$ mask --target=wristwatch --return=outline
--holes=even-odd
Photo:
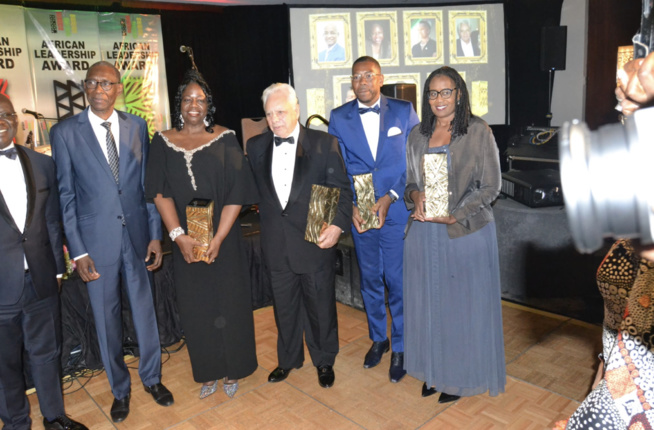
[[[395,194],[390,191],[386,194],[390,197],[391,200],[391,204],[396,202],[398,198],[395,195]]]

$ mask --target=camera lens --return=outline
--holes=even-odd
[[[624,126],[617,124],[606,125],[595,131],[590,131],[585,123],[576,120],[564,123],[561,130],[559,144],[561,175],[564,199],[572,236],[578,251],[587,253],[595,251],[602,246],[605,237],[638,238],[645,244],[653,243],[653,230],[654,222],[652,208],[654,186],[651,173],[654,162],[654,108],[640,110],[626,120]]]

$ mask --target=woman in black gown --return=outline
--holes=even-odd
[[[153,200],[173,241],[173,265],[177,304],[188,347],[194,379],[202,383],[200,399],[212,394],[217,390],[218,380],[223,379],[223,390],[232,398],[238,387],[238,380],[253,373],[257,366],[249,276],[242,241],[241,230],[237,218],[242,206],[257,202],[258,196],[252,174],[233,131],[214,124],[213,115],[215,111],[210,90],[203,77],[197,71],[188,71],[175,98],[174,128],[155,135],[152,141],[146,179],[146,196]],[[197,259],[193,253],[193,247],[201,244],[187,235],[186,206],[195,198],[212,200],[214,204],[213,222],[214,237],[205,253],[208,263]]]

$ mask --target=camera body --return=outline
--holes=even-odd
[[[625,124],[612,124],[600,127],[597,131],[590,131],[585,123],[576,120],[564,123],[560,133],[559,147],[561,175],[565,205],[574,242],[580,252],[592,252],[602,247],[604,237],[614,237],[638,239],[644,244],[654,243],[654,187],[652,183],[652,165],[654,161],[654,107],[639,110],[625,120]]]
[[[654,244],[654,186],[650,183],[654,154],[654,107],[639,110],[624,120],[624,124],[612,124],[603,126],[595,131],[590,131],[585,123],[575,120],[562,124],[559,140],[559,152],[562,188],[572,237],[579,252],[589,253],[601,248],[606,237],[637,239],[643,244]],[[638,33],[633,37],[634,49],[634,58],[645,58],[654,49],[654,19],[651,0],[642,0],[641,26]]]

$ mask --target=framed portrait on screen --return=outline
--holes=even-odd
[[[356,16],[357,20],[357,31],[358,57],[366,55],[373,57],[382,65],[399,65],[399,61],[397,27],[397,11],[389,11],[387,12],[357,12]]]
[[[323,14],[309,15],[310,25],[311,65],[311,69],[326,69],[350,67],[352,62],[350,23],[350,13],[342,13],[340,14]]]
[[[404,12],[403,17],[405,65],[417,65],[444,64],[443,43],[443,28],[442,11],[413,11],[411,12]]]
[[[340,106],[356,98],[351,85],[351,78],[349,74],[347,75],[336,75],[332,77],[333,99],[333,107],[335,108]]]
[[[391,73],[387,74],[384,74],[384,85],[393,84],[398,84],[402,83],[407,84],[416,84],[416,110],[420,119],[421,115],[421,111],[423,95],[423,88],[424,82],[421,78],[420,73]]]
[[[449,11],[449,37],[450,59],[450,64],[471,64],[488,63],[487,23],[486,16],[486,11]]]

